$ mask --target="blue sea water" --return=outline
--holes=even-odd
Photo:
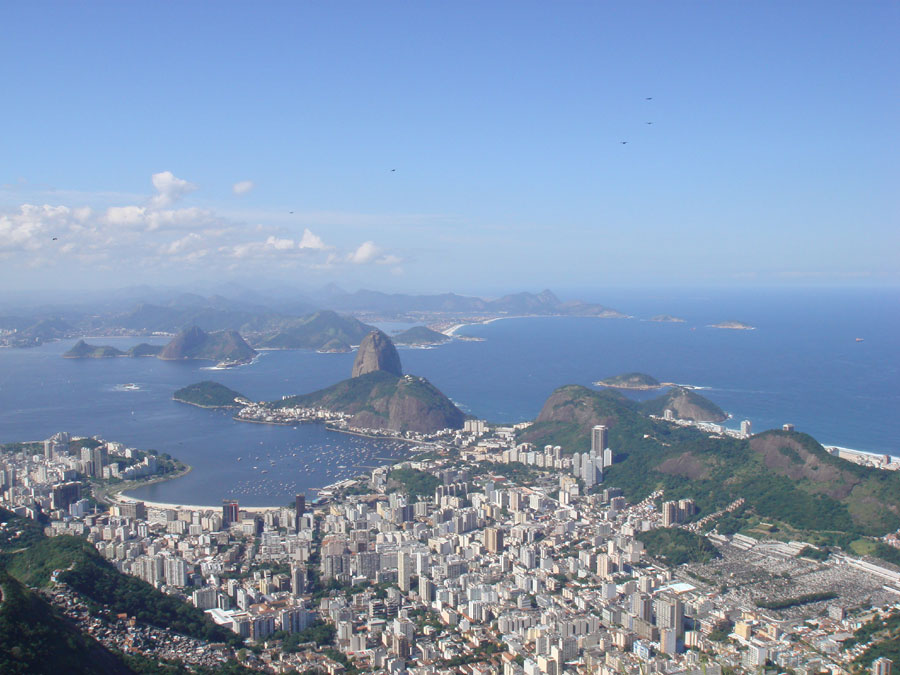
[[[457,341],[432,349],[400,349],[404,370],[428,378],[467,412],[492,421],[511,422],[533,419],[554,387],[570,383],[587,385],[604,377],[630,371],[646,372],[661,380],[703,387],[703,393],[733,415],[732,427],[749,418],[756,432],[790,422],[826,444],[900,455],[900,289],[758,291],[611,290],[584,296],[635,316],[629,319],[565,318],[514,318],[461,328],[461,333],[484,341]],[[140,489],[135,496],[164,502],[213,504],[234,495],[245,505],[286,504],[296,492],[319,487],[400,452],[394,444],[329,432],[318,426],[280,427],[233,422],[228,413],[200,409],[171,401],[173,390],[201,379],[214,379],[255,399],[266,400],[325,387],[349,375],[354,355],[290,351],[265,352],[253,365],[213,372],[197,362],[167,362],[154,359],[62,360],[72,340],[28,350],[0,350],[0,441],[41,439],[61,429],[171,453],[195,467],[186,477]],[[707,326],[730,318],[757,326],[753,331],[715,329]],[[658,323],[645,320],[659,312],[684,317],[685,323]],[[104,338],[88,341],[125,347],[141,340]],[[123,388],[125,382],[140,386],[135,392]]]

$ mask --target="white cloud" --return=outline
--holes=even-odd
[[[372,241],[345,248],[331,245],[308,227],[293,236],[287,226],[261,220],[230,220],[210,210],[194,207],[174,208],[170,205],[196,186],[165,171],[152,177],[158,194],[147,199],[139,196],[132,202],[97,203],[96,207],[24,203],[14,211],[0,212],[0,257],[8,270],[15,266],[39,269],[43,266],[68,265],[70,270],[78,270],[78,266],[103,265],[105,270],[164,269],[168,267],[203,266],[210,269],[266,269],[268,265],[312,270],[333,269],[353,265],[388,265],[394,274],[402,273],[400,256],[385,251]]]
[[[365,264],[373,261],[380,253],[380,249],[371,241],[367,241],[362,244],[354,251],[349,254],[347,260],[354,264]]]
[[[165,171],[152,175],[152,182],[158,193],[158,194],[151,198],[151,206],[155,208],[164,208],[171,205],[185,195],[198,189],[197,186],[183,179],[178,178],[173,175],[171,171]]]
[[[294,240],[290,239],[280,239],[273,236],[269,236],[265,243],[266,246],[280,251],[292,250],[295,246]]]
[[[314,234],[307,228],[304,231],[303,235],[298,245],[299,248],[304,249],[324,250],[329,248],[320,237]]]
[[[366,241],[346,257],[347,262],[359,265],[373,263],[379,265],[396,265],[402,262],[402,258],[393,254],[385,253],[373,241]]]
[[[106,214],[106,220],[109,224],[114,225],[134,226],[143,224],[147,210],[145,207],[133,206],[125,206],[123,207],[108,207]]]
[[[255,186],[254,182],[250,180],[246,180],[244,181],[240,181],[236,183],[232,186],[232,190],[234,194],[240,196],[249,193]]]

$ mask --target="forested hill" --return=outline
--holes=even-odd
[[[881,536],[900,527],[900,474],[857,465],[832,456],[811,436],[797,432],[767,431],[747,439],[714,437],[697,429],[648,418],[641,405],[611,390],[594,391],[575,384],[559,388],[548,398],[535,424],[519,434],[519,442],[561,445],[566,453],[590,449],[590,428],[598,423],[609,427],[609,441],[617,459],[604,478],[605,484],[623,488],[631,501],[638,501],[660,487],[665,490],[666,499],[694,498],[703,513],[709,513],[743,496],[750,508],[763,518],[777,519],[797,529]]]

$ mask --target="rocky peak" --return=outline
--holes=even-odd
[[[360,345],[353,367],[351,377],[358,377],[376,371],[385,371],[398,376],[402,376],[402,369],[399,355],[391,340],[385,333],[376,329],[371,332],[365,337]]]

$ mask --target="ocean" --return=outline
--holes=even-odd
[[[458,333],[482,341],[457,341],[431,349],[400,348],[404,371],[427,377],[468,413],[493,422],[517,422],[535,418],[552,389],[571,382],[585,385],[620,372],[645,372],[660,380],[695,386],[734,417],[727,424],[735,428],[746,418],[757,432],[789,422],[826,444],[900,456],[900,289],[753,291],[616,290],[582,291],[580,295],[634,316],[628,319],[566,317],[512,318],[461,328]],[[287,504],[297,492],[306,492],[402,454],[401,444],[329,432],[317,425],[271,426],[235,422],[227,412],[205,410],[171,401],[175,389],[205,379],[214,379],[256,400],[268,400],[325,387],[348,376],[355,354],[319,354],[307,351],[265,351],[253,365],[214,371],[204,362],[168,362],[151,359],[68,360],[60,357],[75,341],[62,341],[27,350],[0,350],[0,442],[42,439],[62,430],[120,441],[135,447],[167,452],[195,467],[188,476],[138,489],[131,495],[152,501],[214,505],[231,496],[248,506]],[[708,328],[723,320],[738,320],[756,326],[754,331]],[[125,348],[146,338],[99,338],[86,341]],[[660,312],[682,317],[685,323],[660,323],[646,320]]]

